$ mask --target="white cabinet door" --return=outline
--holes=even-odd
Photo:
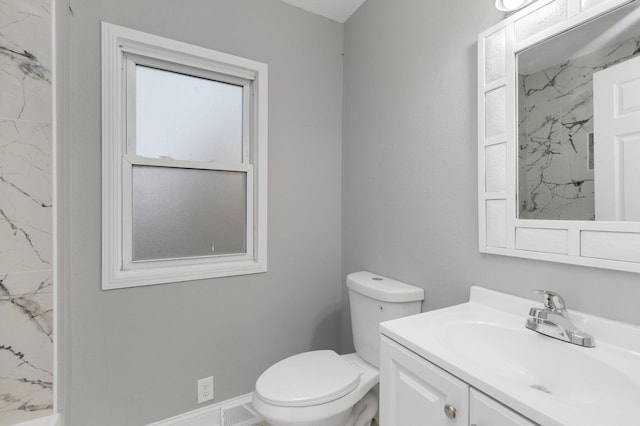
[[[593,74],[593,90],[595,150],[595,206],[596,220],[614,221],[619,220],[636,221],[640,220],[640,198],[637,194],[640,183],[640,112],[640,57],[636,57]]]
[[[384,336],[381,336],[380,389],[380,426],[457,426],[467,426],[469,417],[468,407],[469,389],[468,385],[440,368],[423,359]]]
[[[470,424],[473,426],[534,426],[536,424],[527,419],[482,393],[472,388],[470,391]]]

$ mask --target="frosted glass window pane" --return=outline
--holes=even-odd
[[[246,172],[200,170],[133,165],[132,181],[133,249],[132,254],[133,260],[162,259],[246,253]]]
[[[235,163],[242,163],[243,88],[239,86],[138,65],[136,71],[136,155],[151,158],[169,157],[174,159],[192,161],[217,161]]]

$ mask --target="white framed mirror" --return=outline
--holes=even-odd
[[[479,35],[478,41],[479,245],[481,252],[636,272],[640,269],[640,0],[539,0]]]

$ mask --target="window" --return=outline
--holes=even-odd
[[[261,63],[109,24],[103,22],[102,33],[103,77],[103,277],[102,288],[108,289],[254,273],[266,272],[267,132],[267,66]]]

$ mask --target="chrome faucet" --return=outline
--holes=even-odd
[[[541,334],[567,342],[581,346],[588,347],[595,347],[595,341],[591,335],[578,329],[569,319],[563,298],[558,294],[554,292],[546,290],[534,290],[534,292],[543,296],[544,302],[544,309],[532,307],[529,312],[529,317],[526,322],[526,327]]]

